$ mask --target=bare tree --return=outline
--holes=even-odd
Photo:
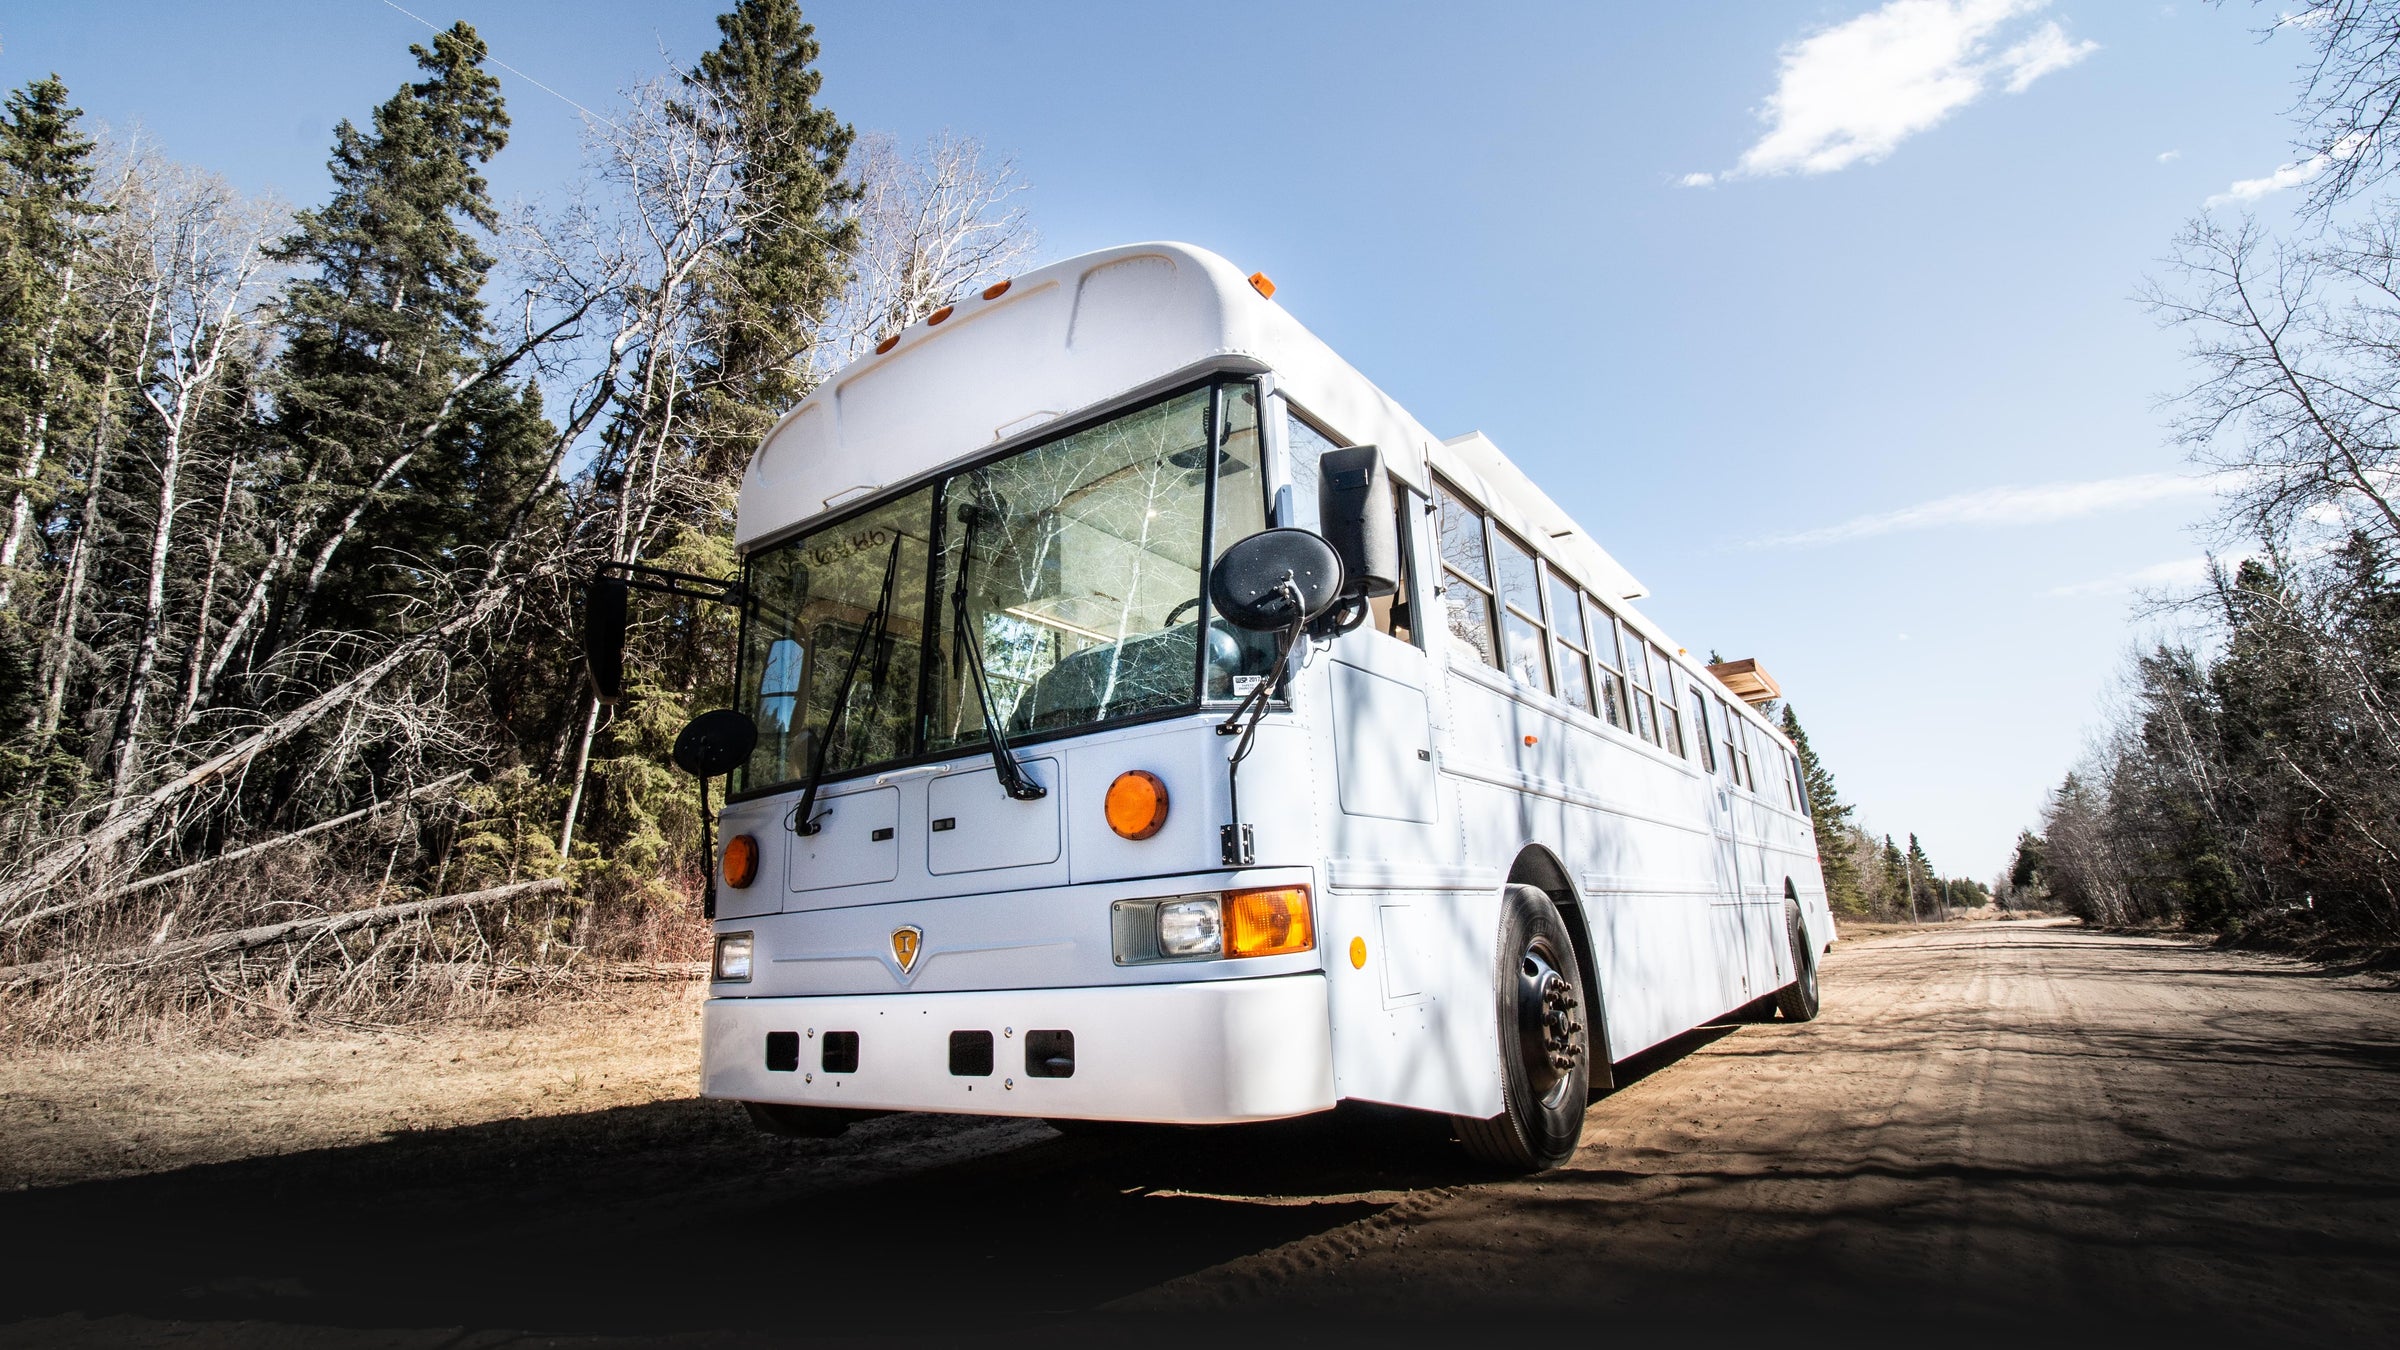
[[[127,192],[120,223],[136,270],[120,279],[134,295],[145,362],[133,392],[156,423],[155,498],[142,604],[122,703],[110,743],[112,809],[125,798],[141,773],[142,723],[164,633],[167,575],[184,475],[207,418],[219,414],[236,369],[257,363],[266,342],[265,316],[276,278],[265,251],[288,215],[278,203],[246,200],[215,176],[148,158],[137,163],[138,186]]]
[[[819,378],[866,354],[878,340],[983,286],[1023,270],[1038,248],[1038,238],[1020,198],[1029,189],[1008,157],[989,162],[980,141],[944,131],[908,154],[888,132],[862,135],[856,152],[862,195],[856,206],[862,241],[853,261],[854,279],[828,320],[816,354]]]
[[[2371,221],[2323,240],[2295,244],[2271,240],[2252,219],[2227,224],[2205,217],[2189,224],[2178,238],[2179,285],[2149,290],[2154,310],[2189,333],[2201,376],[2178,400],[2178,431],[2197,461],[2225,472],[2226,524],[2237,533],[2279,538],[2314,527],[2362,525],[2384,538],[2400,538],[2400,500],[2395,500],[2395,474],[2400,474],[2400,265],[2400,211],[2388,210]]]

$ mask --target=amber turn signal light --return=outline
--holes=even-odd
[[[1302,886],[1225,892],[1226,955],[1230,957],[1264,956],[1308,951],[1314,947],[1309,888]]]
[[[1146,840],[1160,832],[1167,820],[1169,803],[1167,790],[1162,780],[1148,771],[1132,770],[1121,774],[1112,782],[1105,796],[1105,813],[1112,831],[1129,840]]]
[[[722,870],[724,881],[729,887],[737,889],[746,888],[756,880],[759,862],[759,849],[757,841],[751,834],[739,834],[728,839],[723,853]]]

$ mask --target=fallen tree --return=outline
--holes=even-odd
[[[413,800],[428,796],[466,780],[471,774],[463,770],[411,789],[400,795],[268,840],[240,847],[188,865],[112,887],[0,921],[0,933],[12,932],[39,921],[135,895],[218,866],[282,848]]]
[[[564,893],[566,886],[562,878],[544,878],[466,893],[284,921],[157,945],[120,949],[88,958],[55,959],[0,969],[0,989],[13,989],[56,979],[72,971],[95,970],[138,972],[162,969],[189,961],[256,949],[265,946],[399,924],[479,904],[511,901],[539,895]]]

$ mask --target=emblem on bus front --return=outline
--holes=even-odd
[[[912,924],[894,929],[890,936],[892,952],[903,975],[911,973],[921,950],[923,934],[922,929]]]

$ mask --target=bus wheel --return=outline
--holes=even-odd
[[[1775,997],[1776,1007],[1785,1020],[1799,1022],[1812,1021],[1820,1011],[1820,998],[1815,951],[1807,939],[1798,905],[1787,899],[1786,908],[1787,929],[1796,975],[1794,982],[1780,990]]]
[[[1582,981],[1574,947],[1561,915],[1541,889],[1515,884],[1505,889],[1500,926],[1499,967],[1495,972],[1504,1111],[1491,1119],[1453,1118],[1461,1141],[1474,1158],[1517,1173],[1544,1170],[1565,1163],[1579,1142],[1588,1094],[1590,1037],[1581,1005]]]
[[[812,1107],[781,1103],[743,1102],[750,1120],[760,1131],[790,1138],[831,1138],[841,1136],[852,1123],[865,1118],[871,1113],[835,1108]]]

